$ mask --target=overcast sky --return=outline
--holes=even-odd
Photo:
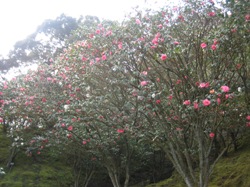
[[[98,18],[117,19],[122,20],[126,12],[130,12],[131,8],[139,4],[141,5],[144,4],[145,0],[60,0],[61,1],[55,0],[4,0],[0,2],[1,11],[0,9],[0,54],[5,56],[17,41],[25,39],[28,35],[32,34],[41,23],[46,19],[54,19],[64,12],[67,16],[77,17],[81,15],[92,15],[100,17]],[[156,1],[156,0],[146,0],[148,3],[152,3]],[[157,0],[159,2],[164,2],[164,0]]]

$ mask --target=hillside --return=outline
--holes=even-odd
[[[228,155],[228,157],[224,157],[220,160],[219,161],[215,167],[214,173],[212,174],[211,181],[209,187],[249,187],[250,185],[250,136],[248,136],[243,142],[243,143],[242,147],[237,151],[239,152],[233,152]],[[172,177],[168,179],[155,184],[148,185],[147,187],[185,187],[185,183],[182,183],[182,179],[175,173]]]
[[[38,155],[36,161],[22,153],[19,154],[15,161],[15,165],[11,170],[6,168],[6,160],[9,150],[10,143],[6,137],[1,132],[0,137],[0,167],[3,167],[7,175],[0,176],[0,187],[22,187],[20,186],[29,187],[67,187],[72,185],[73,176],[72,175],[71,168],[58,159],[47,153],[47,156]],[[249,187],[250,185],[250,136],[245,139],[242,146],[238,152],[230,153],[228,157],[222,158],[218,163],[212,176],[212,179],[210,185],[212,187]],[[178,187],[185,187],[181,180],[176,173],[172,177],[166,180],[160,182],[156,184],[151,184],[146,187],[167,187],[171,186]],[[141,187],[146,186],[138,184],[132,187]]]

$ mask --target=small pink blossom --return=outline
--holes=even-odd
[[[250,121],[250,115],[248,115],[247,117],[246,115],[246,120]]]
[[[88,59],[83,56],[82,59],[82,61],[86,61]]]
[[[216,133],[211,132],[209,135],[210,138],[214,138],[215,134]]]
[[[72,138],[72,134],[67,134],[67,138],[70,138],[68,139]]]
[[[101,31],[98,29],[96,30],[96,34],[100,34]]]
[[[221,103],[221,99],[219,98],[217,98],[217,104],[220,105]]]
[[[245,17],[245,21],[250,21],[250,14],[247,14]]]
[[[201,43],[200,47],[203,48],[203,49],[207,47],[207,44],[205,43]]]
[[[107,58],[105,54],[103,55],[102,56],[102,60],[106,60]]]
[[[95,57],[96,62],[99,62],[100,60],[101,59],[97,57],[96,59]]]
[[[179,45],[180,43],[178,41],[174,41],[174,45]]]
[[[42,102],[46,102],[48,100],[46,98],[42,98]]]
[[[117,129],[117,132],[120,133],[124,133],[124,129]]]
[[[154,38],[152,41],[152,42],[154,45],[158,45],[158,38]]]
[[[0,117],[0,123],[2,123],[4,121],[3,118]]]
[[[211,17],[215,16],[216,15],[215,12],[210,12],[207,14]]]
[[[186,105],[186,106],[191,104],[190,100],[186,100],[182,103],[185,105]]]
[[[166,54],[162,54],[161,56],[161,60],[166,60],[167,59],[167,55]]]
[[[160,104],[161,102],[161,100],[156,100],[156,104]]]
[[[210,100],[206,99],[204,100],[203,101],[203,105],[205,106],[209,106],[211,104]]]
[[[192,103],[194,104],[194,109],[198,110],[199,108],[199,106],[197,102]]]
[[[122,42],[119,42],[118,44],[118,48],[121,49],[122,49],[123,45],[122,47]]]
[[[65,127],[66,126],[64,122],[63,124],[62,122],[61,127]]]
[[[163,25],[161,24],[160,23],[157,27],[160,29],[162,29]]]
[[[222,87],[221,85],[221,90],[224,92],[229,92],[230,88],[228,86],[224,85]]]
[[[208,88],[210,86],[209,82],[205,83],[206,82],[203,82],[199,84],[199,88]]]
[[[141,81],[140,85],[142,86],[146,86],[148,83],[148,81]]]
[[[143,75],[145,76],[149,73],[147,71],[143,71],[142,74]]]
[[[138,19],[136,19],[136,24],[141,24],[141,21]]]
[[[211,44],[211,49],[214,50],[218,49],[217,48],[217,46],[213,44],[212,46]]]
[[[67,129],[69,130],[67,131],[72,131],[73,130],[73,126],[71,124]]]
[[[87,144],[87,141],[84,140],[82,143],[83,145]]]

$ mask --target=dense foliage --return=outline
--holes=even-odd
[[[106,168],[114,187],[128,186],[131,177],[141,166],[136,162],[143,161],[143,157],[153,154],[156,150],[164,152],[188,187],[197,186],[204,187],[208,186],[209,178],[213,171],[214,166],[220,157],[232,148],[237,149],[238,145],[238,140],[244,133],[250,122],[249,109],[249,59],[249,26],[250,18],[248,1],[234,1],[215,6],[213,1],[183,1],[178,7],[162,7],[159,11],[153,12],[149,10],[137,11],[121,24],[108,21],[100,23],[94,22],[90,25],[84,24],[74,34],[74,44],[70,45],[55,59],[51,65],[42,65],[36,70],[3,83],[1,95],[1,120],[6,130],[14,138],[13,146],[27,148],[29,154],[41,154],[46,147],[60,147],[62,153],[74,153],[76,163],[80,162],[79,155],[83,155],[87,161],[79,165],[85,169],[86,176],[83,183],[86,187],[95,168]],[[76,176],[82,173],[76,164],[74,172]],[[76,177],[75,186],[79,184]],[[61,145],[73,145],[69,147]]]

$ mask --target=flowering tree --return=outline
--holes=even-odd
[[[236,109],[235,104],[242,93],[236,88],[245,82],[241,80],[236,72],[244,74],[247,69],[242,70],[231,62],[240,58],[236,51],[240,50],[245,59],[249,59],[249,47],[230,48],[235,52],[228,54],[226,46],[232,44],[227,38],[231,31],[224,32],[225,27],[220,25],[225,19],[220,10],[210,2],[190,1],[181,7],[175,7],[171,10],[165,9],[152,17],[148,14],[144,15],[140,12],[128,22],[125,28],[126,40],[122,41],[124,46],[128,46],[125,50],[130,56],[128,63],[133,70],[130,75],[142,75],[138,78],[139,84],[135,88],[141,101],[140,111],[148,122],[143,124],[143,136],[149,139],[157,146],[163,147],[165,151],[188,186],[207,186],[214,165],[232,142],[228,137],[228,131],[232,139],[243,128],[242,123],[244,119],[240,117],[245,113],[244,103]],[[239,120],[235,123],[239,126],[232,126],[230,113],[236,115]],[[248,31],[244,27],[241,31],[244,36]],[[243,60],[242,64],[248,62]],[[197,177],[197,170],[200,176]]]
[[[153,13],[148,10],[142,12],[138,11],[121,25],[105,21],[101,24],[94,24],[89,27],[83,27],[74,34],[80,40],[67,48],[54,62],[48,69],[43,65],[36,73],[31,73],[14,81],[3,84],[3,91],[2,116],[16,124],[10,128],[18,127],[13,133],[18,133],[20,128],[36,130],[25,141],[48,143],[47,137],[53,136],[53,142],[61,143],[67,141],[75,142],[84,153],[90,158],[106,168],[114,187],[120,187],[122,179],[125,187],[129,185],[132,158],[146,151],[141,145],[146,142],[155,147],[163,149],[188,187],[197,186],[204,187],[208,186],[209,178],[217,161],[229,148],[232,143],[237,148],[237,138],[245,129],[244,120],[249,125],[249,116],[245,117],[247,112],[249,88],[247,80],[249,69],[247,62],[249,58],[249,39],[247,27],[249,20],[247,15],[239,14],[238,18],[244,25],[238,27],[237,36],[231,29],[231,23],[236,24],[234,17],[228,18],[224,16],[224,9],[216,7],[212,1],[185,1],[179,7],[163,8],[159,11]],[[245,40],[238,41],[244,35]],[[39,145],[39,152],[43,145]],[[245,102],[241,101],[245,97]]]

